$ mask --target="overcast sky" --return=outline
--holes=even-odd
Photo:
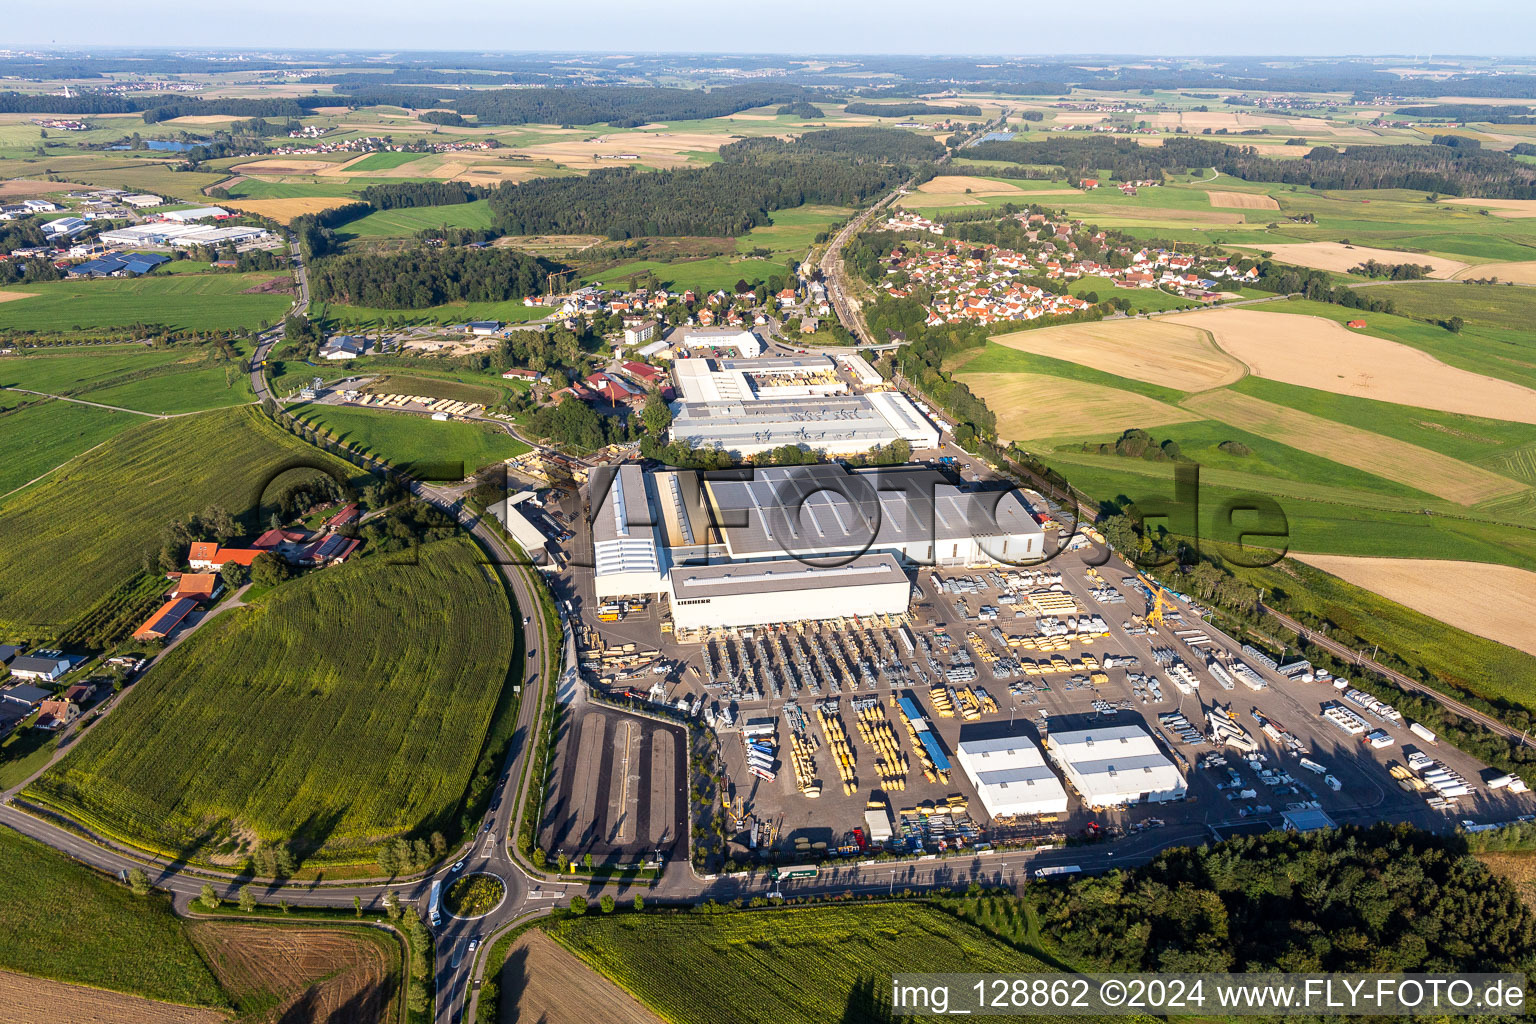
[[[1267,4],[1171,3],[1166,0],[764,0],[669,0],[581,0],[561,3],[536,0],[237,0],[222,3],[205,0],[72,0],[68,3],[10,0],[3,5],[4,46],[172,46],[408,49],[809,53],[1206,54],[1515,54],[1536,52],[1536,4],[1528,0],[1286,0]]]

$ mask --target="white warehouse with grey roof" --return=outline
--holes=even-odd
[[[1116,807],[1139,803],[1159,803],[1183,799],[1188,791],[1185,779],[1141,723],[1102,725],[1085,729],[1050,733],[1045,740],[1046,750],[1086,805],[1092,808]]]
[[[879,467],[855,470],[839,465],[774,467],[706,477],[690,471],[646,470],[630,462],[613,472],[593,474],[591,496],[595,596],[600,600],[622,597],[668,597],[677,625],[728,626],[827,617],[903,612],[911,594],[908,571],[919,565],[1023,564],[1040,559],[1045,537],[1020,491],[970,491],[949,483],[941,473],[923,466]]]

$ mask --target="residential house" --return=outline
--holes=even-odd
[[[81,711],[80,706],[67,699],[53,699],[43,701],[39,707],[39,716],[33,725],[37,728],[52,731],[56,731],[71,723],[80,717]]]
[[[624,345],[630,346],[648,343],[656,336],[657,322],[653,319],[648,318],[638,322],[631,326],[626,326],[623,333]]]

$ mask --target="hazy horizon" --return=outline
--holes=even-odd
[[[1157,57],[1431,57],[1424,43],[1453,57],[1530,57],[1530,52],[1500,51],[1489,29],[1497,28],[1498,40],[1528,46],[1536,36],[1536,5],[1512,5],[1503,0],[1466,0],[1453,8],[1427,0],[1293,0],[1286,9],[1245,18],[1236,12],[1200,7],[1150,9],[1132,0],[1102,0],[1089,11],[1073,6],[975,0],[935,18],[933,4],[856,0],[838,5],[789,0],[754,9],[683,0],[657,8],[600,0],[582,6],[578,21],[565,9],[511,9],[487,0],[465,0],[442,7],[442,16],[422,18],[420,5],[402,0],[343,1],[320,5],[292,0],[272,0],[257,11],[222,10],[184,0],[157,2],[153,19],[125,18],[123,5],[87,0],[70,5],[68,20],[61,20],[57,8],[26,0],[7,14],[7,49],[161,47],[241,51],[253,49],[641,54],[1035,56],[1047,59],[1088,56]]]

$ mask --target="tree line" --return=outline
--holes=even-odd
[[[1463,842],[1399,826],[1379,825],[1304,833],[1277,832],[1233,838],[1218,844],[1168,850],[1143,867],[1030,888],[1041,931],[1072,961],[1094,969],[1131,971],[1298,972],[1528,971],[1536,965],[1536,922],[1512,885],[1465,852]]]

